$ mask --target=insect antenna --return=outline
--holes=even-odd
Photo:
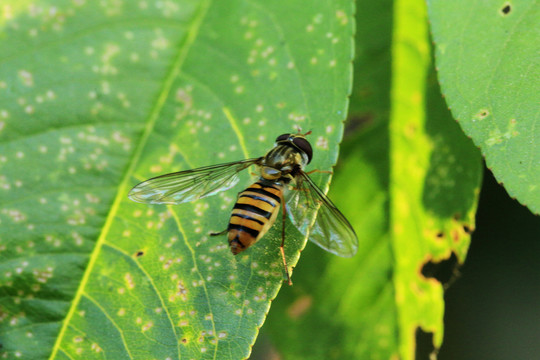
[[[297,135],[304,137],[311,134],[312,132],[312,130],[310,130],[304,134],[300,133],[302,132],[302,130],[298,125],[297,129],[298,133]]]

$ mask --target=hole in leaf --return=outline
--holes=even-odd
[[[188,342],[188,339],[186,338],[182,338],[181,341],[184,345],[185,344]]]
[[[416,343],[415,360],[432,360],[436,359],[437,351],[434,347],[433,342],[433,333],[429,332],[426,332],[417,326],[415,335],[416,339]]]
[[[507,15],[511,12],[512,8],[511,10],[511,5],[507,3],[501,10],[501,12],[503,15]]]
[[[140,257],[144,255],[144,251],[140,250],[135,253],[135,257]]]
[[[488,117],[490,114],[489,110],[485,109],[480,109],[474,116],[473,118],[478,120],[482,120]]]
[[[465,233],[470,234],[472,233],[472,229],[467,225],[463,225],[463,229]]]
[[[442,239],[444,237],[444,233],[441,231],[439,232],[435,235],[437,239]]]
[[[446,286],[452,280],[456,277],[457,273],[457,267],[458,259],[455,253],[453,251],[450,257],[441,261],[437,262],[431,260],[425,263],[422,267],[421,272],[424,277],[429,278],[434,278],[442,284]]]

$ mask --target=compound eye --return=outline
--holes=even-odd
[[[292,139],[295,146],[296,146],[306,154],[308,158],[308,165],[311,161],[313,153],[312,148],[310,144],[305,138],[301,137],[296,137]]]
[[[275,142],[285,141],[289,139],[290,135],[291,134],[283,134],[277,137]]]

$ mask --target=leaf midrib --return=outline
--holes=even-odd
[[[50,359],[54,359],[57,354],[66,330],[72,318],[84,292],[85,287],[91,274],[95,264],[110,228],[128,188],[128,183],[141,156],[143,150],[169,94],[174,81],[177,77],[183,65],[191,47],[198,34],[204,18],[210,5],[210,0],[204,0],[194,15],[187,33],[179,45],[179,50],[165,79],[161,90],[155,104],[148,117],[143,133],[140,138],[138,145],[120,184],[115,198],[97,241],[80,284],[74,296],[73,301],[64,321],[51,352]],[[174,324],[171,325],[177,339]],[[167,308],[165,310],[169,319],[170,319]],[[177,353],[180,354],[179,348]]]

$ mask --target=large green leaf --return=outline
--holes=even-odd
[[[495,2],[489,1],[444,1],[428,0],[433,34],[436,45],[436,55],[442,89],[455,118],[459,121],[464,130],[480,148],[486,159],[487,166],[491,169],[499,182],[503,183],[509,194],[538,214],[540,210],[540,135],[538,101],[540,90],[540,48],[538,24],[540,9],[536,0],[524,0]]]
[[[328,169],[335,163],[350,89],[353,23],[351,1],[318,2],[218,1],[98,1],[4,1],[0,23],[0,332],[2,357],[33,359],[53,358],[164,359],[181,358],[246,359],[271,303],[282,283],[283,271],[278,249],[280,238],[278,228],[237,258],[230,254],[224,238],[210,238],[207,233],[224,229],[236,192],[251,181],[247,173],[238,187],[214,198],[180,206],[147,206],[129,201],[126,195],[132,184],[158,174],[264,154],[277,135],[299,128],[313,131],[314,159],[310,168]],[[289,228],[285,250],[291,267],[295,265],[306,240]],[[315,178],[325,189],[329,175],[322,174]]]

